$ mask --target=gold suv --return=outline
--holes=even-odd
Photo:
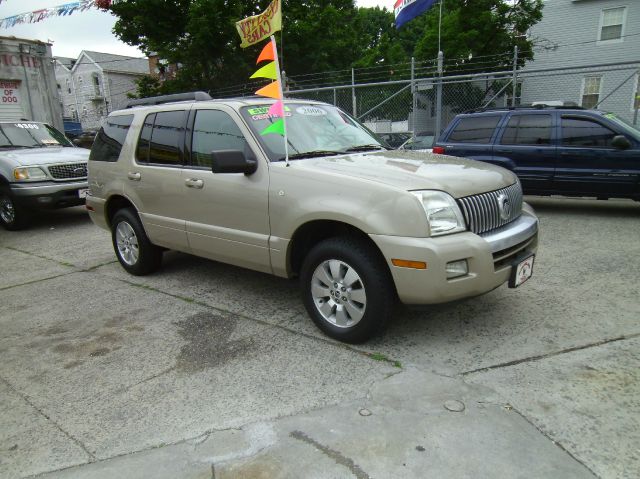
[[[287,99],[285,110],[289,161],[280,134],[260,135],[276,119],[267,112],[273,101],[255,98],[212,100],[204,92],[136,100],[129,108],[111,113],[96,137],[89,161],[89,193],[86,204],[93,222],[111,232],[115,253],[123,268],[133,275],[149,274],[159,268],[164,250],[171,249],[283,277],[299,277],[306,309],[317,326],[329,336],[347,342],[362,342],[381,331],[391,316],[395,300],[408,304],[434,304],[482,294],[507,282],[515,288],[530,278],[537,245],[538,221],[531,208],[522,201],[522,189],[514,173],[489,164],[422,152],[391,150],[351,116],[330,104]]]

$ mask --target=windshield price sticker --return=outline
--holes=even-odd
[[[14,126],[18,128],[26,129],[30,129],[39,130],[39,125],[35,124],[19,123],[21,124],[15,124]]]
[[[58,145],[60,144],[57,140],[53,139],[42,139],[41,142],[42,144],[49,145]]]
[[[276,116],[268,114],[269,106],[264,107],[260,107],[250,108],[246,110],[250,114],[253,121],[265,120],[266,119],[277,118]],[[290,108],[285,106],[285,117],[291,117],[292,115]]]
[[[323,109],[318,107],[306,106],[302,106],[295,109],[298,114],[309,116],[323,116],[327,115],[327,111]]]

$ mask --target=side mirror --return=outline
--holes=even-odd
[[[81,146],[81,140],[76,138],[77,139],[72,140],[72,143],[76,146]]]
[[[615,148],[621,150],[626,150],[632,147],[631,143],[625,136],[621,135],[616,135],[612,140],[611,145]]]
[[[257,160],[246,157],[244,152],[239,150],[220,150],[211,152],[212,164],[212,173],[243,173],[248,176],[257,170]]]

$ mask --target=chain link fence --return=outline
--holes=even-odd
[[[321,77],[306,75],[302,79],[294,77],[287,80],[286,97],[324,102],[335,105],[357,118],[373,131],[381,134],[402,133],[418,136],[438,136],[457,114],[481,109],[510,107],[540,103],[597,108],[614,113],[630,123],[639,125],[638,110],[640,103],[640,59],[635,61],[578,67],[536,70],[509,68],[504,61],[493,71],[466,73],[445,72],[441,77],[433,63],[403,65],[393,71],[394,81],[366,82],[371,77],[354,70]],[[263,83],[255,82],[212,93],[218,96],[251,96]],[[305,88],[305,84],[315,84]]]

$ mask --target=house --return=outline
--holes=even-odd
[[[62,131],[63,126],[61,109],[59,104],[56,100],[57,95],[51,48],[51,44],[39,41],[12,37],[0,37],[0,120],[26,120],[47,122]]]
[[[634,121],[635,109],[639,106],[640,40],[640,0],[546,0],[544,4],[543,19],[531,29],[530,34],[536,46],[534,60],[528,63],[522,73],[522,103],[529,103],[539,101],[570,101],[586,108],[596,107],[613,112],[629,121]]]
[[[138,58],[91,51],[82,51],[77,59],[61,57],[56,57],[55,74],[58,85],[59,99],[62,106],[64,117],[77,119],[85,130],[98,128],[102,119],[112,111],[124,108],[129,100],[127,93],[136,91],[136,80],[149,74],[149,64],[147,58]]]

